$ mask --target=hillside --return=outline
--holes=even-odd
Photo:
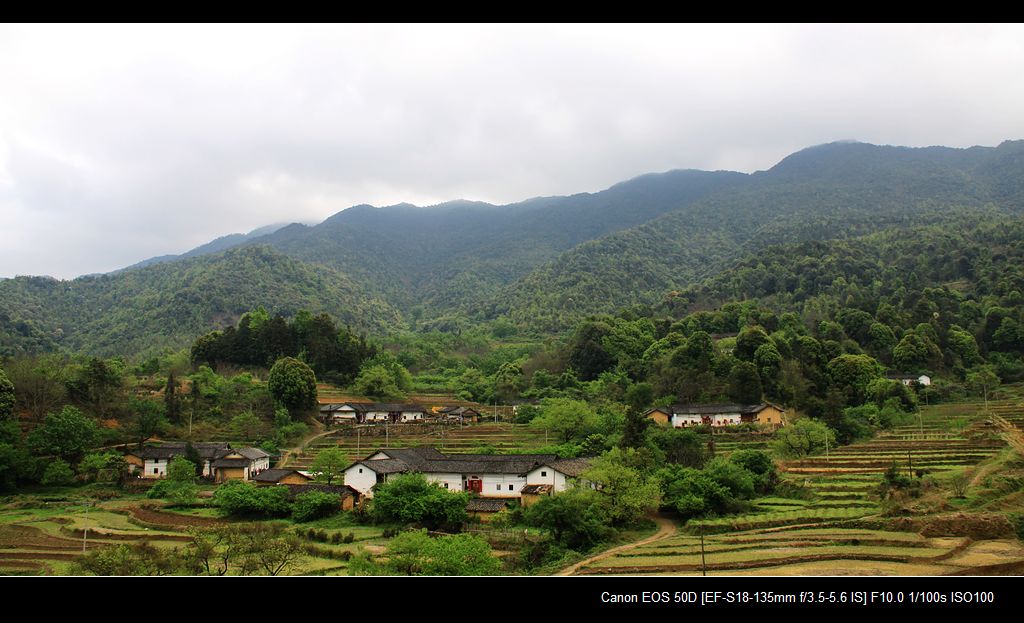
[[[233,249],[220,254],[155,265],[115,275],[60,281],[48,278],[20,277],[0,282],[0,352],[8,354],[59,349],[88,352],[95,355],[137,354],[187,346],[198,335],[212,329],[234,324],[242,313],[261,305],[273,313],[292,314],[301,309],[324,310],[360,331],[384,331],[403,326],[400,314],[387,303],[373,297],[344,274],[322,267],[314,268],[264,246]]]
[[[627,304],[659,302],[669,293],[714,275],[737,258],[757,253],[766,246],[786,242],[851,238],[885,229],[927,225],[967,211],[979,219],[1001,214],[1020,214],[1024,208],[1021,197],[1024,150],[1023,142],[1007,142],[996,148],[972,148],[964,151],[941,148],[914,149],[838,143],[808,149],[790,156],[768,171],[755,174],[749,183],[727,189],[643,225],[575,247],[473,308],[474,316],[485,319],[506,315],[521,327],[540,333],[564,330],[585,314],[612,311]]]
[[[778,255],[772,246],[854,238],[878,232],[933,225],[953,228],[1023,213],[1024,204],[1024,140],[994,147],[916,149],[841,142],[809,148],[787,157],[770,170],[749,175],[726,172],[679,171],[641,176],[597,193],[533,199],[505,206],[459,200],[425,208],[403,204],[382,208],[355,205],[314,226],[293,224],[259,236],[227,237],[190,251],[188,257],[70,281],[25,277],[0,281],[0,354],[58,349],[132,355],[165,347],[183,348],[198,334],[233,323],[242,312],[259,305],[287,315],[301,308],[329,312],[357,330],[384,334],[407,327],[453,331],[504,317],[527,335],[561,334],[589,314],[613,311],[632,304],[658,304],[750,258]],[[906,251],[927,266],[931,249]],[[796,250],[813,256],[814,246]]]

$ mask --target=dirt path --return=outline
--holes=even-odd
[[[621,552],[626,551],[661,540],[668,538],[676,534],[677,528],[675,522],[668,518],[659,515],[653,517],[654,521],[658,524],[659,530],[653,535],[642,540],[613,548],[586,559],[562,570],[555,574],[557,576],[569,576],[575,574],[579,569],[592,563],[615,555]]]
[[[275,467],[282,468],[286,467],[291,460],[293,454],[300,453],[310,444],[314,441],[337,431],[331,430],[323,432],[323,425],[311,417],[308,421],[316,427],[315,432],[300,441],[295,447],[286,449]]]

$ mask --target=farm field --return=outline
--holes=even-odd
[[[229,524],[226,519],[190,515],[173,511],[140,496],[126,496],[86,506],[87,499],[70,496],[49,501],[28,496],[18,496],[24,498],[0,506],[0,575],[65,575],[73,572],[72,563],[84,551],[121,544],[146,543],[159,548],[181,548],[193,539],[191,531]],[[295,524],[293,528],[307,546],[307,551],[287,573],[293,575],[348,575],[347,552],[354,554],[361,548],[381,552],[388,540],[382,536],[383,528],[342,525],[336,520],[330,519],[306,524]],[[321,530],[328,536],[353,534],[353,542],[339,544],[316,542],[305,537],[309,529]]]
[[[833,450],[827,454],[782,463],[783,478],[807,491],[806,500],[774,497],[756,499],[754,512],[742,515],[689,521],[676,536],[618,553],[578,569],[577,574],[648,574],[771,575],[939,575],[987,572],[1024,574],[1024,543],[1014,537],[1004,515],[988,511],[1024,510],[1020,492],[1001,490],[997,477],[1009,466],[1021,466],[1021,458],[1007,448],[1006,436],[985,412],[980,402],[923,408],[918,422],[897,427],[872,439]],[[918,499],[882,500],[879,491],[883,473],[895,463],[902,474],[931,482]],[[989,409],[1019,427],[1024,420],[1024,404],[1016,401],[990,402]],[[970,489],[964,499],[953,499],[947,484],[958,475],[970,478]]]

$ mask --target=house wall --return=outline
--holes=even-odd
[[[423,413],[418,411],[412,412],[402,412],[401,419],[402,422],[419,421],[423,419]]]
[[[377,452],[369,457],[367,460],[377,460],[393,458],[384,452]]]
[[[363,463],[359,463],[348,468],[344,474],[344,484],[350,486],[368,497],[372,497],[371,488],[377,484],[377,474]]]
[[[770,405],[757,414],[757,422],[761,424],[781,425],[782,421],[782,412],[778,409]]]
[[[229,480],[248,480],[248,468],[240,467],[236,468],[221,468],[217,470],[217,482],[225,482]]]
[[[565,491],[568,487],[568,479],[564,474],[548,466],[540,466],[527,474],[526,479],[526,484],[530,485],[539,484],[546,484],[553,485],[555,493]],[[541,474],[546,472],[546,476]]]
[[[670,418],[668,414],[660,411],[653,411],[649,416],[656,424],[661,425],[668,425],[670,421]]]
[[[672,425],[676,428],[682,428],[692,426],[698,426],[702,424],[702,419],[700,415],[682,414],[684,415],[676,414],[672,418]]]
[[[526,485],[526,478],[522,476],[499,474],[480,474],[483,480],[481,497],[498,498],[521,498],[521,488]]]
[[[447,484],[447,490],[459,492],[464,491],[464,482],[461,474],[455,473],[429,473],[424,475],[428,481],[438,483],[443,487]]]
[[[294,473],[292,473],[279,480],[278,484],[309,484],[310,480],[304,477]]]
[[[711,416],[711,420],[712,426],[719,427],[740,424],[741,422],[741,415],[738,413],[730,413],[726,414],[715,414]]]
[[[270,461],[269,457],[265,457],[258,459],[252,463],[252,472],[255,473],[270,468]]]
[[[143,476],[145,478],[162,478],[166,476],[168,461],[167,459],[146,459]]]

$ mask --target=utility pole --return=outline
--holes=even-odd
[[[701,524],[700,535],[701,550],[702,562],[702,576],[706,576],[706,561],[705,557],[704,534],[704,528]]]
[[[82,550],[83,556],[86,552],[87,545],[88,523],[88,512],[91,505],[92,504],[86,503],[85,520],[85,524],[83,532],[83,539]]]

